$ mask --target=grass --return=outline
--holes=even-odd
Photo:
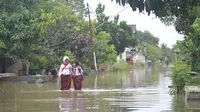
[[[112,65],[113,66],[108,67],[107,71],[112,71],[110,72],[117,71],[122,71],[129,70],[130,67],[128,63],[124,61],[120,61],[122,62],[117,62]]]

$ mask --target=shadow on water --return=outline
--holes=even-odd
[[[161,72],[157,69],[153,68],[140,68],[128,72],[112,73],[101,75],[94,75],[85,77],[84,84],[84,89],[81,91],[75,91],[72,89],[69,91],[59,91],[60,86],[59,82],[51,82],[42,84],[18,83],[0,83],[0,110],[3,112],[129,112],[130,111],[143,112],[193,112],[192,110],[186,110],[185,105],[184,96],[172,96],[168,94],[169,90],[168,86],[172,84],[169,77],[165,77],[168,72]]]

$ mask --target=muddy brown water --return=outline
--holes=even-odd
[[[52,82],[41,84],[20,82],[16,83],[0,83],[0,112],[134,112],[193,112],[193,110],[186,109],[185,105],[184,96],[174,96],[169,94],[169,90],[168,86],[171,85],[171,80],[165,75],[169,72],[161,72],[151,69],[138,69],[132,71],[106,74],[100,75],[94,75],[85,77],[84,82],[84,87],[82,91],[77,91],[73,90],[73,86],[70,91],[60,91],[60,82]]]

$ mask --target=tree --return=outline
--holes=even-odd
[[[140,32],[142,31],[137,31],[138,39],[139,37],[139,42],[140,44],[147,43],[151,45],[153,45],[158,46],[159,42],[159,38],[156,37],[148,31]]]
[[[161,46],[162,51],[163,50],[167,48],[167,44],[162,43]]]
[[[189,65],[191,65],[191,61],[192,57],[190,56],[192,56],[192,52],[194,49],[193,44],[191,40],[185,40],[181,41],[176,41],[178,42],[174,45],[172,49],[176,56],[177,58],[178,56],[178,59],[184,62]]]
[[[148,31],[143,31],[145,32],[139,31],[137,31],[138,41],[139,39],[138,49],[144,54],[146,58],[152,60],[154,63],[160,60],[164,60],[162,59],[163,57],[163,53],[162,49],[158,46],[159,42],[159,38],[158,38],[153,35]]]
[[[175,55],[174,57],[174,51],[173,53],[172,49],[168,48],[166,44],[162,43],[161,45],[162,53],[163,51],[163,56],[161,60],[162,62],[166,62],[167,65],[170,61],[172,63],[173,62],[175,58],[174,59]]]
[[[38,31],[35,20],[39,18],[35,17],[37,11],[34,10],[34,6],[37,4],[35,2],[31,2],[30,0],[25,2],[24,0],[20,0],[18,1],[1,1],[1,4],[4,5],[0,7],[1,13],[0,18],[1,22],[0,22],[2,27],[1,34],[0,32],[1,39],[5,45],[3,50],[1,51],[3,55],[1,56],[4,58],[10,58],[14,59],[19,58],[26,58],[29,53],[30,53],[31,49],[31,44],[33,44],[37,42],[39,40],[38,35]]]
[[[195,21],[193,25],[194,31],[195,32],[191,35],[190,36],[190,37],[192,41],[193,47],[196,49],[192,51],[192,58],[193,56],[192,61],[192,70],[195,71],[200,72],[200,18],[199,20],[200,14],[199,16]]]
[[[127,0],[116,0],[116,2],[124,6],[127,2],[135,12],[138,7],[140,13],[145,11],[149,14],[153,12],[158,18],[167,25],[171,25],[173,24],[178,32],[185,35],[187,41],[188,35],[192,40],[193,44],[196,48],[194,49],[198,49],[199,43],[198,41],[200,37],[196,35],[191,35],[191,34],[195,33],[195,30],[192,26],[197,19],[199,15],[199,13],[200,7],[199,9],[200,4],[199,0],[176,0]],[[192,53],[192,70],[195,71],[200,71],[198,68],[199,68],[199,59],[197,55],[199,53],[195,51],[193,52]]]
[[[163,54],[162,49],[160,47],[153,45],[147,44],[149,43],[145,43],[141,46],[140,47],[140,48],[145,56],[147,57],[145,58],[152,60],[154,63],[158,61],[162,58]]]
[[[69,44],[72,40],[73,37],[76,37],[78,31],[81,31],[80,26],[83,22],[84,15],[85,11],[83,2],[76,1],[72,0],[66,0],[66,2],[62,0],[58,0],[54,1],[50,0],[42,1],[44,0],[21,0],[13,1],[10,0],[6,1],[0,1],[0,14],[1,12],[0,19],[0,50],[1,58],[6,59],[17,59],[21,58],[29,60],[31,66],[40,68],[44,68],[49,64],[56,63],[60,62],[59,58],[64,55],[66,50],[70,48]],[[44,60],[53,60],[47,62]]]
[[[75,59],[80,60],[78,61],[82,62],[84,61],[84,57],[88,54],[92,54],[92,52],[91,52],[93,49],[93,43],[91,39],[91,38],[81,35],[76,36],[78,37],[74,37],[71,43],[71,52],[72,50],[75,57]]]
[[[101,32],[96,35],[94,40],[95,44],[95,48],[97,60],[98,65],[106,65],[113,64],[116,60],[116,54],[118,53],[116,53],[114,45],[111,45],[107,43],[109,42],[111,38],[109,34],[105,32]]]
[[[97,30],[97,33],[104,31],[105,31],[110,34],[111,38],[111,40],[109,42],[110,46],[111,45],[113,44],[115,47],[118,55],[119,54],[123,52],[124,52],[125,47],[129,46],[133,46],[133,47],[137,44],[137,40],[136,35],[134,35],[132,30],[130,26],[124,21],[118,23],[119,17],[120,16],[117,16],[113,19],[115,20],[108,21],[109,19],[109,17],[104,14],[105,6],[99,3],[96,9],[97,19],[97,25],[95,26],[99,27],[95,30]],[[100,24],[103,22],[105,22],[104,24]],[[99,26],[100,25],[102,26]]]

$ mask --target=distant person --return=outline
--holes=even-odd
[[[61,90],[69,90],[71,86],[71,80],[72,70],[71,72],[72,68],[72,67],[70,63],[69,62],[69,58],[70,57],[64,56],[63,60],[63,64],[61,64],[59,71],[58,76],[61,77]]]
[[[167,60],[166,62],[166,66],[168,67],[169,66],[169,62]]]
[[[151,67],[152,63],[152,61],[150,60],[147,61],[148,67],[148,68]]]
[[[132,58],[130,58],[130,65],[132,65],[133,67],[134,63],[134,62]]]
[[[74,86],[74,89],[77,90],[81,90],[82,89],[83,75],[83,71],[78,61],[74,61],[73,63],[72,72],[72,78]]]

